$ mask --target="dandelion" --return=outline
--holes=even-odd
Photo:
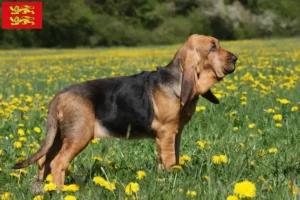
[[[48,182],[52,182],[53,181],[52,176],[51,174],[48,174],[46,178],[47,183]]]
[[[138,171],[137,173],[137,177],[136,178],[140,180],[144,178],[146,176],[146,172],[144,171]]]
[[[192,191],[188,190],[186,193],[187,196],[189,196],[193,197],[197,195],[196,191]]]
[[[64,197],[64,200],[76,200],[76,197],[71,195],[67,195],[69,196]]]
[[[271,108],[270,108],[266,111],[269,113],[275,113],[275,110]]]
[[[111,183],[107,181],[103,178],[100,176],[96,176],[98,177],[94,177],[93,180],[94,183],[99,185],[111,191],[115,190],[116,189],[115,185],[116,181],[114,181]]]
[[[95,156],[94,158],[93,156],[93,160],[101,162],[102,161],[104,160],[100,157],[99,156]]]
[[[160,182],[164,182],[166,180],[163,178],[158,178],[157,181]]]
[[[137,193],[139,190],[139,184],[135,182],[130,182],[126,187],[125,189],[125,193],[128,195],[132,195],[133,193]]]
[[[186,163],[184,162],[191,161],[191,157],[187,155],[184,155],[180,157],[179,160],[179,164],[183,165]]]
[[[56,186],[54,183],[47,183],[49,184],[45,184],[43,189],[44,189],[45,192],[53,191],[56,190],[57,187]]]
[[[256,124],[252,123],[247,126],[251,129],[252,129],[256,126],[254,125]]]
[[[94,144],[98,144],[98,139],[94,139],[90,141],[92,142],[90,143]]]
[[[250,167],[254,167],[255,166],[255,162],[254,161],[250,161],[249,164]]]
[[[210,178],[210,177],[206,175],[202,177],[204,178],[203,179],[207,182],[209,182]]]
[[[242,105],[247,105],[247,102],[246,101],[242,101],[241,104]]]
[[[279,150],[276,148],[271,148],[267,151],[270,153],[275,153]]]
[[[290,179],[288,182],[288,188],[290,189],[293,196],[296,196],[297,192],[296,193],[296,188]]]
[[[239,200],[239,198],[237,196],[231,195],[227,197],[226,200]]]
[[[244,144],[244,143],[241,143],[239,144],[242,149],[245,145]]]
[[[273,116],[273,119],[276,121],[281,121],[282,119],[282,115],[281,114],[277,114]]]
[[[179,165],[173,165],[172,168],[173,170],[178,171],[182,171],[182,167]]]
[[[37,133],[40,133],[41,131],[42,130],[38,127],[34,127],[34,131]]]
[[[298,110],[298,107],[297,106],[293,106],[291,109],[292,112],[294,112]]]
[[[20,134],[18,135],[23,136],[25,133],[23,129],[18,129],[17,134]]]
[[[280,123],[276,123],[275,126],[277,127],[281,127],[284,126]]]
[[[244,181],[242,182],[236,183],[234,187],[234,194],[239,197],[242,198],[254,198],[256,195],[256,188],[255,184],[249,181]]]
[[[197,140],[197,144],[202,148],[204,148],[206,146],[211,144],[211,143],[207,141],[203,141],[199,140],[198,142]]]
[[[62,189],[62,191],[65,191],[63,192],[68,191],[75,192],[79,190],[79,186],[75,184],[71,184],[69,185],[64,185]]]
[[[238,131],[239,128],[237,127],[233,127],[233,128],[234,131]]]
[[[44,200],[44,196],[40,195],[38,195],[34,197],[33,200]]]
[[[290,101],[286,99],[277,99],[277,101],[278,101],[282,104],[284,105],[289,104],[290,104]]]
[[[206,110],[206,107],[204,106],[197,106],[196,108],[196,112],[198,112]]]
[[[17,141],[15,142],[14,143],[14,147],[17,148],[21,148],[22,147],[22,143]]]
[[[212,160],[214,164],[228,163],[227,162],[227,157],[224,155],[214,155],[213,157],[212,155]]]
[[[6,192],[2,195],[0,195],[1,199],[2,200],[6,200],[11,199],[9,198],[13,195],[9,192]]]
[[[11,176],[15,177],[20,178],[20,174],[14,173],[10,173],[10,177]]]
[[[3,153],[3,150],[1,148],[0,151],[0,157]]]
[[[2,167],[1,169],[0,167],[0,174],[3,170]]]

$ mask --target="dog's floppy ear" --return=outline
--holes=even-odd
[[[182,64],[183,70],[182,80],[181,89],[181,106],[183,106],[185,105],[187,101],[189,101],[194,94],[194,92],[196,84],[196,74],[197,62],[198,64],[200,58],[199,57],[197,54],[197,51],[193,50],[187,50],[185,56],[185,58]]]
[[[220,103],[218,99],[211,91],[212,90],[208,90],[207,92],[202,95],[202,97],[206,98],[206,99],[215,104],[219,104]]]

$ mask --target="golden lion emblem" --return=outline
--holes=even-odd
[[[34,20],[34,17],[24,16],[19,18],[18,16],[14,17],[10,17],[11,25],[17,25],[22,24],[20,25],[25,25],[29,24],[33,25],[36,24],[32,21],[30,20]]]
[[[34,6],[31,6],[25,5],[23,6],[11,6],[9,7],[11,11],[11,12],[12,15],[21,14],[19,13],[24,14],[34,14],[36,13],[32,10],[34,10]]]

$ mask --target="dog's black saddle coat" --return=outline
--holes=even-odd
[[[155,71],[145,71],[135,75],[112,78],[101,79],[93,80],[67,87],[67,88],[61,92],[69,92],[82,97],[92,102],[94,109],[96,118],[101,125],[107,129],[109,133],[113,134],[114,137],[125,137],[127,136],[130,124],[130,130],[129,138],[139,138],[139,135],[154,137],[151,133],[151,124],[154,117],[154,113],[151,96],[153,89],[159,84],[164,84],[171,81],[174,76],[168,68],[159,68]]]

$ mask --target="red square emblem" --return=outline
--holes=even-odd
[[[41,29],[42,27],[42,2],[2,2],[2,29]]]

